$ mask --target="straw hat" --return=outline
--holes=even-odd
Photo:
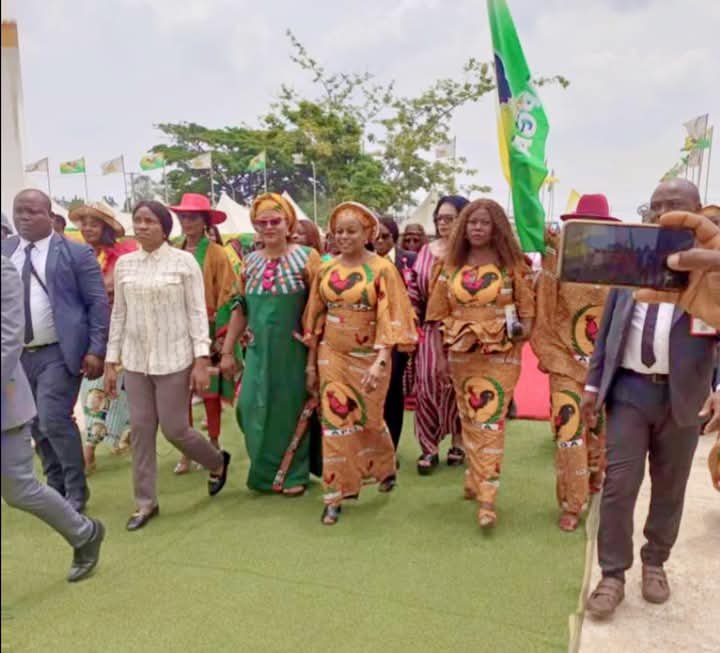
[[[68,216],[69,220],[79,227],[84,217],[92,217],[100,220],[106,224],[114,231],[115,235],[119,238],[125,236],[125,231],[122,225],[116,218],[113,209],[103,202],[94,202],[87,205],[83,205],[71,210]]]

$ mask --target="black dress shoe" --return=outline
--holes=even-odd
[[[90,538],[86,543],[79,547],[74,549],[73,561],[70,568],[67,578],[68,582],[76,582],[88,577],[97,564],[99,560],[100,547],[105,536],[105,529],[102,523],[97,520],[91,519],[93,526],[93,532]]]
[[[228,452],[223,450],[221,453],[222,454],[224,463],[222,472],[219,476],[211,474],[210,479],[208,481],[208,492],[210,496],[215,496],[222,490],[226,483],[229,464],[230,464],[231,456]]]
[[[131,516],[126,525],[126,529],[129,531],[134,531],[141,528],[151,519],[159,514],[159,508],[157,505],[148,513],[136,512]]]

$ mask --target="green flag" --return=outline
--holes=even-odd
[[[151,152],[142,156],[140,160],[140,168],[144,171],[148,171],[164,167],[166,164],[163,153],[159,152]]]
[[[59,168],[61,174],[72,174],[85,173],[86,171],[85,160],[83,156],[81,158],[74,160],[62,162],[60,163]]]
[[[250,172],[257,172],[262,171],[266,169],[266,152],[263,150],[250,160],[247,170]]]
[[[501,161],[508,171],[512,192],[514,218],[520,241],[525,251],[544,252],[544,209],[537,195],[548,173],[545,164],[545,144],[548,132],[548,121],[540,100],[533,85],[530,73],[506,0],[488,0],[488,11],[493,44],[499,105],[498,130]]]

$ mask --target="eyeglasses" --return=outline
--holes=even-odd
[[[455,220],[456,216],[452,214],[438,214],[436,217],[436,221],[439,222],[452,222]]]
[[[254,222],[255,228],[259,231],[263,231],[269,228],[274,228],[278,227],[282,224],[283,220],[282,218],[272,218],[265,220],[259,220]]]

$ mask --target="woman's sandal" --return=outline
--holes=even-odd
[[[436,454],[422,454],[417,461],[417,470],[419,475],[430,475],[439,464],[439,456]]]
[[[328,526],[335,525],[338,521],[340,517],[342,510],[342,506],[325,505],[321,518],[322,523]]]
[[[388,493],[392,491],[395,487],[397,483],[395,474],[383,480],[379,485],[378,492],[384,493]]]
[[[489,502],[481,502],[478,514],[478,523],[483,528],[491,528],[495,526],[497,520],[497,516],[493,504]]]
[[[448,466],[459,466],[464,464],[465,460],[465,452],[461,448],[457,447],[451,447],[448,451],[447,458],[447,462]]]
[[[282,489],[282,494],[287,497],[298,497],[303,496],[306,490],[306,487],[301,485],[291,487]]]
[[[573,513],[567,512],[563,512],[560,517],[558,523],[559,528],[566,532],[573,532],[577,529],[579,522],[579,516]]]

